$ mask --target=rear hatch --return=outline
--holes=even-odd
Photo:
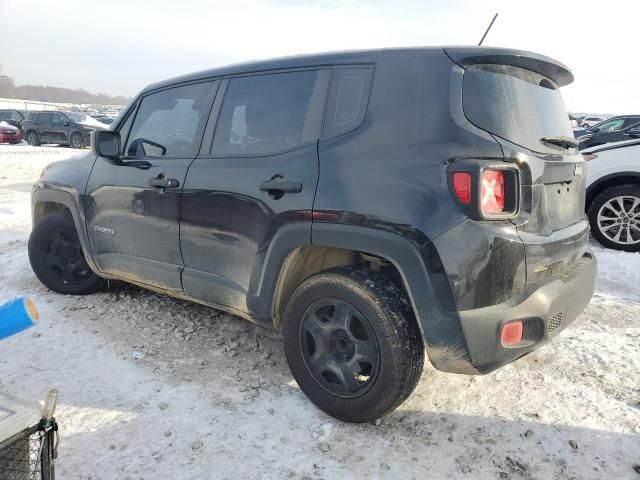
[[[534,286],[566,273],[583,255],[587,248],[588,228],[584,213],[585,189],[584,159],[577,150],[568,116],[559,88],[571,82],[574,77],[565,66],[546,57],[519,51],[501,50],[479,54],[478,49],[446,49],[449,56],[465,69],[463,84],[463,108],[465,115],[470,122],[491,134],[502,147],[505,161],[518,165],[521,173],[521,196],[519,213],[512,221],[525,245],[527,269],[527,286]]]

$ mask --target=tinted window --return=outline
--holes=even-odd
[[[561,136],[573,138],[573,133],[561,95],[555,84],[549,79],[537,73],[513,66],[488,64],[472,66],[465,71],[463,85],[463,108],[468,119],[477,126],[498,136],[535,151],[548,150],[558,151],[546,146],[540,139],[544,137]]]
[[[52,123],[53,119],[52,121],[53,114],[49,113],[39,113],[38,116],[37,120],[40,122],[47,123]]]
[[[335,69],[332,76],[331,84],[324,126],[323,137],[328,138],[353,130],[360,124],[364,116],[368,99],[371,75],[371,69],[364,67],[359,68],[343,68]]]
[[[201,83],[173,88],[148,95],[143,98],[132,126],[125,151],[127,156],[168,157],[176,157],[195,156],[199,143],[200,135],[196,135],[202,122],[211,92],[211,83]]]
[[[53,113],[53,123],[59,125],[63,125],[67,120],[63,115],[59,113],[55,113],[54,115]]]
[[[23,117],[16,111],[12,111],[11,114],[11,118],[16,121],[21,121]]]
[[[625,121],[623,128],[627,128],[636,124],[640,122],[640,117],[630,117],[632,118],[627,118]]]
[[[293,148],[299,144],[306,114],[317,74],[315,71],[305,71],[235,78],[228,85],[216,128],[212,150],[217,155],[247,155],[266,154]]]
[[[0,111],[0,119],[5,120],[10,118],[10,112],[6,111]]]

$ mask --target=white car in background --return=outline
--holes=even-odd
[[[602,122],[606,119],[602,117],[590,116],[586,117],[581,121],[580,126],[584,128],[590,128],[601,122]]]
[[[613,249],[635,252],[640,251],[640,139],[634,139],[587,148],[581,152],[586,158],[587,182],[586,209],[593,236],[604,246]]]

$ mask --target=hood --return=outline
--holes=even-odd
[[[17,131],[20,129],[8,123],[3,120],[1,120],[0,123],[0,128],[4,129],[2,130],[8,130]]]

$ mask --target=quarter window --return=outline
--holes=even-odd
[[[267,154],[294,148],[299,144],[307,110],[317,75],[316,71],[293,72],[233,78],[228,85],[216,128],[212,150],[215,155],[254,155]]]
[[[206,108],[209,103],[211,88],[211,83],[200,83],[168,89],[148,95],[143,98],[132,126],[125,150],[126,156],[135,157],[186,157],[195,156],[199,143],[199,137],[198,132],[203,120]]]
[[[362,121],[366,110],[371,78],[371,69],[366,67],[358,67],[356,68],[337,68],[333,73],[325,120],[323,138],[330,138],[352,130],[358,127]]]

